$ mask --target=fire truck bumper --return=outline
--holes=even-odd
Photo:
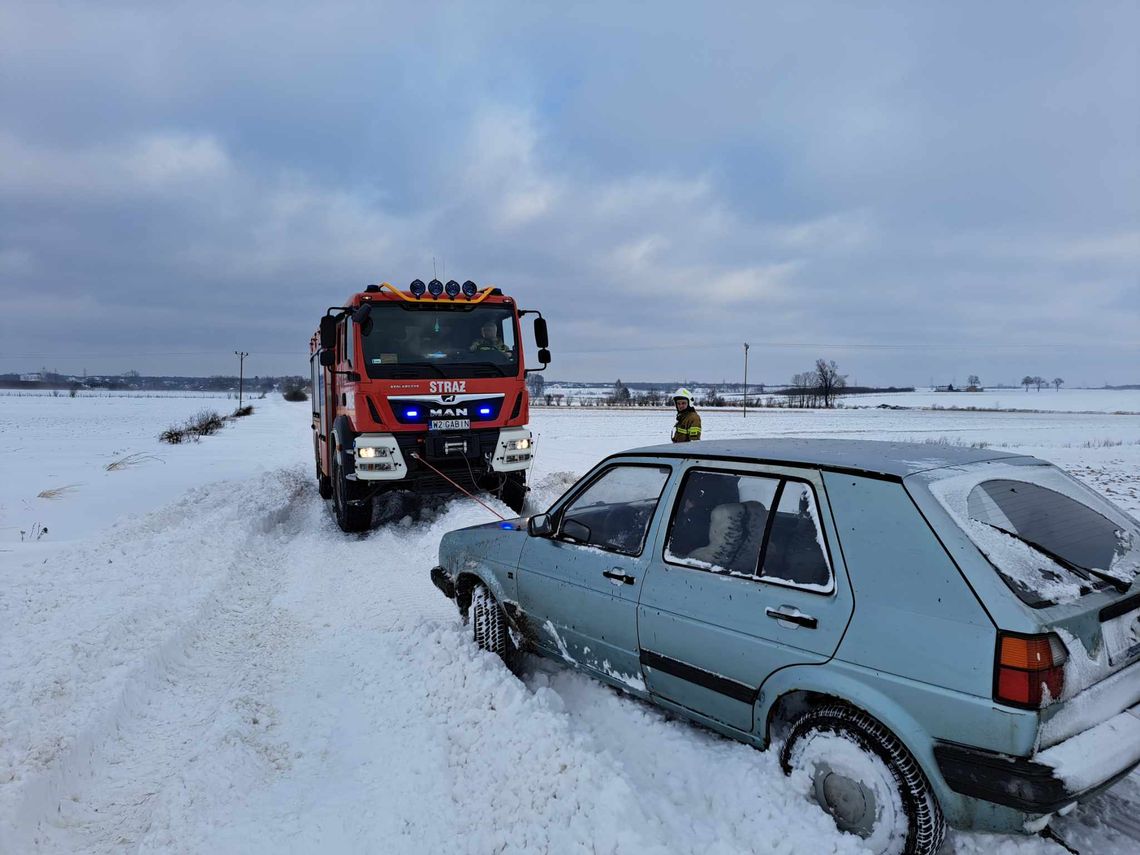
[[[368,481],[401,480],[407,475],[408,467],[395,438],[390,434],[364,434],[356,438],[354,445],[354,462],[356,481]]]
[[[530,467],[534,456],[534,439],[530,431],[525,428],[505,428],[499,431],[499,436],[491,461],[492,470],[498,472],[511,472],[524,471]]]

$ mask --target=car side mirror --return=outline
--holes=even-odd
[[[334,351],[330,349],[321,350],[319,359],[320,363],[323,367],[332,367],[335,363],[335,355]]]
[[[549,514],[541,514],[530,517],[527,524],[527,531],[530,536],[537,537],[549,537],[553,532],[553,526],[550,519]]]
[[[336,338],[336,331],[337,319],[331,316],[327,315],[321,318],[319,330],[320,342],[321,347],[327,350],[331,350],[335,346]]]
[[[568,519],[563,522],[561,531],[562,535],[570,539],[583,543],[589,543],[591,536],[591,530],[589,526],[575,519]]]

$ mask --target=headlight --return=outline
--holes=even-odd
[[[525,450],[531,447],[532,443],[530,438],[522,438],[524,439],[510,440],[506,441],[505,445],[508,450]]]
[[[357,449],[358,456],[362,458],[373,458],[377,456],[377,449],[373,447],[363,447]]]

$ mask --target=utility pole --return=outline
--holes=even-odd
[[[234,351],[234,354],[239,356],[239,411],[242,407],[243,386],[244,372],[244,359],[249,355],[248,352],[238,351]]]
[[[744,385],[743,408],[743,416],[746,420],[747,414],[748,375],[748,355],[750,344],[746,342],[743,344],[744,352]]]

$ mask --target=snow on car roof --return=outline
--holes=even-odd
[[[621,455],[671,456],[753,460],[751,461],[810,465],[830,469],[852,470],[901,477],[927,470],[1002,459],[1019,458],[1031,459],[1026,456],[993,450],[937,444],[850,440],[782,438],[755,438],[717,441],[700,441],[698,445],[672,443],[638,448],[627,451]]]

